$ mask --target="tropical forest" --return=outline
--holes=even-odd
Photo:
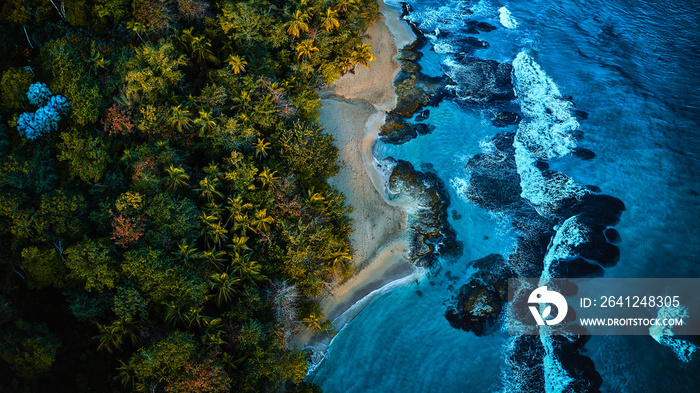
[[[353,274],[349,211],[342,194],[326,182],[338,170],[333,140],[319,125],[319,88],[374,59],[369,46],[363,43],[364,32],[380,16],[374,0],[5,0],[0,13],[0,343],[0,392],[320,392],[320,387],[304,381],[309,355],[290,343],[299,329],[333,330],[316,300],[327,286]]]

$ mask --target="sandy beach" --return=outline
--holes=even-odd
[[[340,172],[328,181],[347,196],[346,202],[353,207],[352,217],[354,232],[349,236],[355,252],[353,262],[357,271],[354,276],[321,299],[321,305],[327,318],[335,323],[338,330],[356,315],[368,301],[368,295],[397,280],[411,276],[416,268],[408,262],[407,221],[407,213],[398,203],[390,202],[385,195],[384,181],[376,169],[371,151],[385,116],[397,104],[392,81],[401,69],[396,61],[397,50],[416,39],[407,24],[398,19],[398,12],[380,2],[380,10],[383,15],[366,33],[365,42],[372,46],[376,59],[370,63],[370,69],[360,66],[356,67],[354,74],[348,73],[320,92],[321,102],[320,122],[326,132],[333,136],[339,151]],[[310,330],[304,330],[294,337],[293,345],[301,348],[328,337],[315,337]]]

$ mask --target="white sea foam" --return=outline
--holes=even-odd
[[[561,201],[573,197],[577,199],[590,192],[562,173],[553,177],[545,178],[535,165],[537,160],[546,160],[567,155],[575,149],[576,143],[573,133],[580,125],[571,113],[571,103],[561,98],[561,94],[556,84],[526,52],[522,50],[513,62],[516,90],[525,119],[520,124],[514,140],[516,166],[521,179],[522,197],[530,201],[540,215],[549,216],[559,205]]]
[[[700,349],[697,345],[685,340],[674,338],[674,334],[671,326],[652,326],[649,330],[650,335],[659,343],[670,348],[679,360],[687,363],[692,359],[692,355]],[[660,308],[657,314],[657,320],[669,319],[688,318],[689,315],[685,306],[679,307],[664,307]]]
[[[590,237],[590,229],[581,223],[578,216],[572,216],[563,222],[559,227],[555,228],[556,232],[548,247],[544,260],[544,266],[539,285],[546,285],[552,276],[551,268],[554,261],[561,259],[566,259],[570,257],[575,256],[573,252],[574,248],[586,242]]]
[[[449,43],[447,42],[440,41],[435,43],[434,42],[433,48],[436,53],[446,54],[449,53],[455,53],[456,51],[454,47]]]
[[[518,24],[518,23],[513,17],[510,11],[504,6],[498,10],[499,12],[499,19],[501,24],[505,27],[509,29],[513,29],[517,28]]]
[[[562,366],[558,358],[555,356],[552,339],[553,336],[549,335],[540,335],[540,339],[543,345],[545,352],[543,359],[543,363],[545,384],[545,393],[559,393],[567,391],[567,387],[573,380]]]
[[[541,172],[535,165],[537,160],[518,138],[517,133],[514,141],[516,165],[521,181],[521,196],[529,201],[538,213],[543,216],[550,216],[560,206],[561,202],[569,198],[574,198],[579,199],[590,191],[577,184],[574,180],[563,174],[559,173],[555,177],[547,178]]]
[[[521,109],[526,118],[520,123],[516,139],[520,140],[537,158],[545,160],[569,154],[576,146],[576,141],[572,134],[580,126],[571,112],[571,103],[563,98],[556,84],[526,52],[522,51],[516,57],[513,64],[516,86],[516,92],[520,101]]]
[[[452,177],[449,181],[451,187],[459,198],[466,202],[469,202],[466,192],[467,192],[469,186],[469,182],[467,177],[461,178],[463,177]]]

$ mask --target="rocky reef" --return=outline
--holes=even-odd
[[[401,69],[394,82],[397,103],[395,107],[387,116],[379,134],[380,139],[385,143],[396,144],[401,144],[419,136],[431,132],[433,128],[426,125],[413,123],[409,121],[417,112],[416,121],[424,121],[427,117],[429,110],[423,110],[427,106],[437,106],[450,92],[447,86],[451,83],[448,77],[431,77],[422,73],[418,61],[422,56],[420,49],[426,45],[427,41],[424,35],[414,27],[414,31],[418,38],[399,52],[398,60]]]
[[[445,315],[451,326],[455,328],[473,332],[478,336],[486,335],[499,328],[498,319],[504,306],[508,299],[507,280],[513,274],[500,254],[492,254],[468,264],[478,271],[470,277],[469,282],[460,288],[457,295],[451,299]]]
[[[391,168],[391,173],[388,179],[387,189],[390,198],[396,198],[401,195],[407,195],[413,198],[415,209],[409,212],[409,229],[411,238],[410,259],[417,264],[430,267],[435,265],[438,256],[458,256],[461,252],[461,244],[457,242],[456,237],[447,220],[447,209],[450,199],[444,184],[438,176],[431,170],[420,171],[415,169],[411,163],[403,160],[396,160],[390,157],[385,160],[383,166]]]

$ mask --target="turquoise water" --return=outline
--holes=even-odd
[[[616,227],[621,236],[619,264],[605,271],[607,277],[700,277],[700,243],[697,232],[700,216],[698,162],[700,151],[700,14],[697,5],[689,1],[666,3],[650,1],[592,1],[468,2],[412,0],[413,13],[409,16],[428,32],[459,32],[465,23],[464,9],[473,9],[472,19],[489,22],[498,29],[475,36],[490,43],[490,49],[475,52],[479,58],[511,62],[520,51],[526,50],[558,86],[563,95],[571,96],[576,108],[590,114],[587,120],[581,121],[579,146],[597,153],[589,162],[570,156],[549,160],[550,168],[568,175],[581,185],[595,185],[624,202],[627,209]],[[378,144],[375,153],[379,158],[390,156],[411,161],[417,169],[432,168],[446,184],[450,195],[450,222],[464,246],[464,255],[455,261],[445,261],[437,274],[378,297],[338,334],[312,379],[328,392],[477,392],[500,391],[511,375],[503,374],[505,333],[482,337],[452,329],[444,318],[445,303],[468,278],[467,262],[493,253],[510,254],[514,242],[509,221],[467,202],[463,194],[469,175],[463,167],[497,132],[516,131],[517,125],[503,130],[491,126],[489,108],[468,108],[446,100],[431,111],[428,121],[436,130],[400,146]],[[583,354],[590,356],[603,379],[602,392],[700,392],[700,359],[683,364],[670,349],[645,336],[593,337],[586,345]],[[420,65],[431,76],[460,66],[448,51],[436,53],[426,46]],[[505,29],[499,22],[498,8],[506,5],[519,25],[516,29]],[[430,40],[438,48],[446,48],[452,38]],[[462,218],[454,219],[452,209]]]

